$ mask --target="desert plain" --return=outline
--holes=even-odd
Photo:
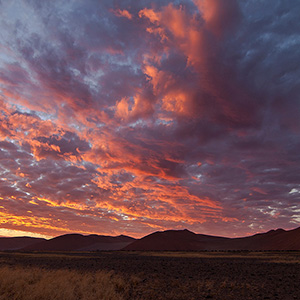
[[[108,300],[122,299],[127,300],[160,300],[167,299],[171,300],[232,299],[272,299],[293,300],[300,299],[300,251],[200,251],[195,252],[165,251],[108,251],[86,252],[30,252],[2,251],[0,255],[0,300],[12,299],[17,300],[77,300],[103,299]]]

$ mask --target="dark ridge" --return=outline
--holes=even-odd
[[[36,244],[43,241],[45,241],[47,240],[42,238],[24,237],[0,237],[0,249],[1,251],[10,250],[19,250],[25,247]]]
[[[15,237],[11,238],[3,237],[0,238],[0,250],[48,251],[89,251],[112,250],[165,251],[177,251],[230,250],[251,250],[255,251],[268,250],[300,250],[300,227],[292,230],[285,230],[280,228],[275,230],[271,230],[265,233],[261,233],[246,237],[236,238],[230,238],[200,234],[197,234],[187,229],[181,230],[174,230],[158,231],[150,234],[140,239],[135,239],[125,235],[113,236],[95,235],[69,234],[63,235],[47,240],[39,238],[23,237]]]
[[[256,251],[265,250],[300,250],[300,227],[295,229],[287,231],[283,230],[284,229],[271,230],[265,233],[256,234],[252,236],[239,238],[228,238],[213,236],[198,234],[196,234],[188,230],[174,231],[176,230],[169,230],[161,232],[155,232],[135,241],[124,248],[123,250],[155,251],[171,250],[174,251],[221,250],[252,250]]]
[[[119,250],[136,240],[133,238],[124,236],[120,237],[105,236],[99,235],[94,234],[85,236],[80,234],[67,234],[60,236],[56,237],[49,240],[42,241],[42,242],[25,247],[21,250],[30,251],[86,251],[109,250]]]

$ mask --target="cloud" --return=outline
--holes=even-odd
[[[105,1],[98,2],[67,2],[10,1],[0,3],[0,159],[0,211],[3,228],[53,235],[70,232],[142,235],[158,229],[177,228],[188,228],[197,232],[222,235],[243,235],[278,227],[291,228],[299,225],[299,171],[299,80],[300,70],[295,62],[299,61],[299,3],[240,1],[201,0],[169,1]]]
[[[134,17],[132,15],[128,10],[124,9],[124,10],[119,9],[113,12],[118,16],[123,17],[124,17],[130,20]]]
[[[75,133],[67,131],[62,134],[58,135],[51,135],[50,137],[42,136],[37,137],[31,142],[32,150],[37,159],[45,158],[48,156],[59,159],[59,158],[66,159],[71,158],[75,158],[80,159],[81,153],[87,152],[90,148],[89,143],[85,141],[80,139]]]
[[[239,2],[235,0],[230,0],[225,2],[221,0],[196,0],[194,1],[198,8],[206,24],[207,28],[215,34],[215,35],[220,36],[225,32],[229,30],[232,30],[235,25],[236,27],[241,16],[241,14],[239,6]]]

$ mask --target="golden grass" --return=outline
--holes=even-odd
[[[109,300],[124,299],[123,295],[127,294],[130,283],[125,281],[122,277],[111,272],[107,272],[101,271],[93,273],[81,273],[77,271],[65,270],[47,270],[39,268],[8,267],[0,267],[0,300],[46,300],[77,300],[75,299],[86,300],[102,299]]]

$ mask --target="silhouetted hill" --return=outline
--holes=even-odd
[[[124,248],[124,250],[148,250],[178,250],[182,251],[197,250],[205,250],[211,242],[216,241],[223,241],[227,238],[209,236],[207,235],[196,234],[190,231],[185,229],[186,230],[169,230],[161,232],[156,232],[137,240]]]
[[[287,231],[282,229],[272,230],[266,233],[262,233],[258,234],[248,237],[233,239],[229,245],[231,249],[236,250],[234,249],[241,250],[239,249],[252,250],[300,250],[300,227],[295,229]]]
[[[300,227],[296,229],[287,231],[282,229],[272,230],[266,233],[262,233],[247,237],[239,238],[228,238],[197,234],[187,230],[171,230],[153,233],[133,242],[124,248],[123,250],[137,250],[142,251],[161,250],[159,251],[168,250],[192,251],[201,250],[300,250]]]
[[[170,230],[159,232],[155,232],[137,240],[131,237],[122,235],[114,237],[110,236],[96,235],[67,234],[47,240],[39,238],[23,237],[11,237],[13,238],[0,237],[0,250],[48,251],[85,251],[108,250],[127,250],[150,251],[185,251],[218,250],[300,250],[300,227],[295,229],[286,231],[282,229],[272,230],[268,232],[256,234],[252,236],[239,238],[229,238],[199,234],[196,234],[188,230]]]
[[[67,234],[65,235],[59,236],[49,240],[45,240],[39,243],[28,246],[23,248],[23,250],[30,251],[85,251],[108,250],[119,250],[131,243],[136,239],[129,237],[121,235],[116,237],[96,235],[90,235],[86,236],[79,234]]]
[[[18,250],[23,248],[46,240],[42,238],[24,237],[0,237],[0,249],[1,251],[8,250]]]

